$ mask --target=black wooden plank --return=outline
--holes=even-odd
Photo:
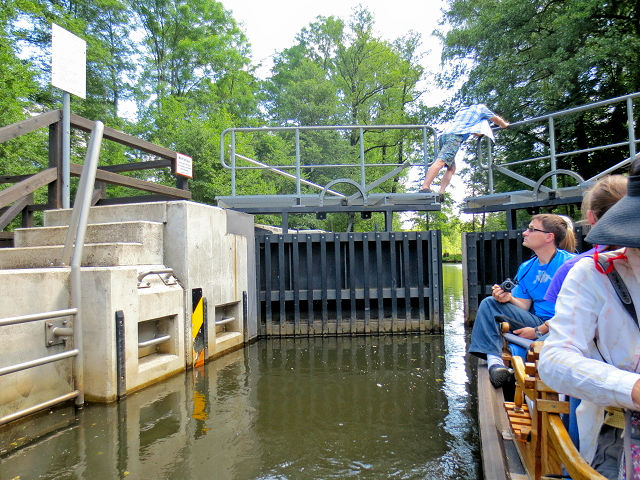
[[[424,261],[423,242],[426,242],[423,236],[422,232],[418,232],[416,240],[416,253],[417,275],[418,298],[419,304],[419,331],[424,332],[426,328],[425,322],[424,299],[425,276],[424,275]]]
[[[411,324],[412,320],[411,313],[411,297],[410,293],[411,281],[411,277],[409,239],[409,235],[406,231],[403,235],[402,242],[403,265],[405,296],[405,321],[404,323],[405,333],[408,333],[411,329]]]
[[[272,311],[271,295],[272,291],[272,267],[271,236],[267,234],[264,238],[265,252],[264,256],[265,274],[265,292],[266,324],[266,332],[269,336],[273,335],[272,322],[273,318]]]
[[[333,240],[334,241],[335,269],[335,287],[336,309],[336,333],[342,333],[342,293],[341,295],[342,283],[341,279],[342,273],[341,253],[340,242],[340,234],[335,232]]]
[[[321,303],[322,315],[321,319],[322,325],[322,334],[324,335],[328,333],[328,316],[327,293],[328,286],[327,283],[327,250],[326,235],[321,233],[320,238],[320,251],[321,285]]]
[[[478,261],[479,269],[478,267],[479,281],[480,291],[482,295],[485,295],[485,288],[487,284],[486,266],[485,245],[485,236],[482,232],[478,234]]]
[[[308,234],[306,236],[306,249],[307,271],[307,335],[312,334],[312,327],[314,324],[314,298],[313,293],[315,288],[314,281],[314,277],[313,273],[316,271],[316,267],[313,263],[313,255],[312,257],[313,249],[312,236]]]
[[[348,267],[349,271],[348,273],[350,296],[350,331],[351,335],[355,335],[356,331],[356,317],[357,313],[356,308],[356,296],[355,292],[356,282],[356,259],[354,233],[350,233],[348,236]]]
[[[278,280],[280,298],[279,301],[279,335],[282,336],[286,334],[286,315],[285,292],[285,277],[286,279],[285,263],[284,235],[277,235],[278,243]]]
[[[432,324],[435,328],[437,324],[437,332],[443,332],[443,313],[442,309],[443,303],[443,287],[441,282],[442,278],[442,263],[441,259],[442,255],[441,238],[441,233],[438,229],[430,232],[431,240],[432,238],[431,247],[433,252],[432,259],[432,271],[433,295],[434,315]]]
[[[363,233],[362,238],[363,266],[363,278],[364,300],[364,330],[366,334],[370,333],[370,312],[369,269],[369,237],[367,233]]]
[[[297,336],[301,333],[300,326],[300,273],[299,250],[299,242],[298,235],[292,235],[292,262],[291,279],[293,286],[294,297],[293,301],[294,305],[294,332]]]
[[[396,257],[396,237],[395,233],[390,233],[389,236],[390,260],[391,284],[391,298],[392,320],[391,331],[396,333],[397,329],[398,320],[397,307],[397,297],[398,279]]]
[[[384,267],[382,263],[382,247],[381,234],[377,232],[375,236],[376,260],[376,266],[378,274],[377,276],[377,296],[378,318],[378,322],[377,329],[378,333],[382,333],[382,327],[384,316],[383,282],[382,273],[384,271]]]
[[[255,236],[255,240],[256,276],[257,307],[257,322],[258,336],[262,336],[266,335],[266,329],[262,322],[266,321],[263,317],[261,303],[263,300],[260,299],[264,297],[264,302],[267,302],[267,295],[262,297],[262,286],[261,282],[262,268],[264,256],[264,237]]]
[[[498,280],[498,276],[497,269],[498,263],[497,240],[497,232],[492,232],[490,236],[490,260],[489,264],[490,268],[490,275],[489,282],[491,285],[495,284]]]

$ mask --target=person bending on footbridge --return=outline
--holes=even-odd
[[[492,295],[482,300],[478,309],[472,331],[469,353],[481,358],[486,358],[491,382],[496,388],[500,387],[511,378],[511,373],[505,366],[501,356],[503,342],[499,324],[495,317],[503,316],[508,318],[512,330],[527,327],[538,327],[554,315],[554,304],[544,300],[545,293],[556,271],[565,261],[574,256],[576,242],[573,230],[562,217],[554,214],[540,214],[532,217],[530,223],[523,233],[523,245],[534,252],[534,256],[520,265],[515,279],[516,287],[510,292],[506,292],[497,284],[492,286]]]
[[[493,112],[485,104],[474,104],[460,109],[456,114],[452,122],[438,139],[440,147],[436,159],[428,169],[421,189],[418,193],[431,193],[430,185],[440,170],[445,166],[447,167],[440,183],[440,195],[444,193],[456,170],[455,157],[462,143],[471,135],[478,137],[486,135],[495,140],[488,120],[503,128],[507,128],[510,124]]]

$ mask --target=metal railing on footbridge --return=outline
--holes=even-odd
[[[82,320],[80,268],[88,217],[95,180],[100,149],[104,128],[102,122],[97,121],[94,125],[88,147],[61,258],[60,266],[71,265],[71,308],[0,319],[0,327],[33,322],[42,320],[46,321],[45,328],[45,344],[47,348],[63,343],[64,350],[58,353],[0,368],[0,376],[6,375],[66,359],[73,358],[73,391],[18,411],[0,418],[0,425],[2,425],[69,400],[74,399],[77,406],[84,405],[84,373],[82,339]],[[72,325],[68,327],[68,320],[64,320],[58,325],[54,320],[63,317],[73,317]],[[69,349],[66,340],[71,337],[73,346]]]
[[[496,163],[493,154],[491,142],[485,139],[478,143],[477,153],[479,158],[481,167],[488,173],[488,189],[490,194],[494,194],[494,172],[498,172],[533,188],[533,193],[536,200],[539,192],[549,193],[558,189],[558,175],[569,175],[579,184],[588,184],[629,164],[635,158],[638,139],[636,141],[634,115],[634,99],[640,98],[640,91],[606,100],[591,103],[516,122],[510,124],[509,130],[517,129],[524,126],[530,126],[536,135],[536,143],[542,145],[547,144],[548,148],[545,154],[525,159],[504,163]],[[627,138],[621,141],[560,152],[558,145],[556,120],[571,115],[604,107],[617,108],[618,104],[623,104],[626,109],[627,123]],[[587,154],[605,150],[619,149],[628,148],[629,156],[613,165],[606,166],[604,170],[591,178],[585,179],[577,172],[558,168],[558,161],[569,157]],[[512,171],[509,167],[535,163],[548,162],[550,170],[538,179],[531,179]],[[551,177],[551,188],[546,187],[542,184]]]
[[[334,126],[295,126],[273,127],[249,127],[231,128],[224,130],[221,134],[220,145],[220,162],[226,168],[231,170],[231,195],[236,196],[236,179],[238,170],[267,170],[295,180],[296,184],[296,195],[301,195],[301,185],[307,185],[338,197],[343,195],[330,190],[330,186],[342,182],[350,183],[356,187],[364,197],[369,191],[409,166],[428,166],[435,154],[433,146],[438,134],[435,129],[426,125],[336,125]],[[343,131],[358,132],[359,156],[357,163],[342,163],[306,164],[303,160],[301,141],[301,133],[315,131]],[[365,152],[365,133],[374,133],[379,134],[389,130],[398,130],[419,131],[421,135],[421,152],[413,157],[423,159],[420,163],[408,161],[367,163]],[[236,133],[283,133],[292,132],[295,138],[295,163],[272,166],[237,153]],[[347,168],[359,167],[359,183],[350,178],[342,178],[334,179],[326,185],[322,186],[306,180],[302,175],[302,169],[333,169],[342,167]],[[373,167],[395,167],[389,174],[385,175],[383,180],[379,179],[367,185],[366,169]],[[253,165],[237,165],[237,157]],[[225,162],[227,144],[229,149],[229,164]],[[415,139],[413,147],[407,149],[416,152]],[[295,175],[290,174],[285,170],[295,170]]]

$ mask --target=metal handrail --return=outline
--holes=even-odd
[[[4,417],[0,418],[0,425],[4,424],[27,415],[74,398],[77,406],[84,405],[84,382],[82,340],[82,318],[80,269],[88,216],[95,180],[100,147],[104,129],[102,122],[97,121],[92,131],[78,188],[61,260],[63,266],[68,263],[72,244],[74,249],[71,258],[71,308],[67,309],[5,318],[0,320],[0,327],[66,316],[74,316],[73,327],[72,331],[74,348],[55,354],[0,368],[1,376],[73,357],[73,371],[74,391],[70,393],[41,403]],[[70,333],[69,328],[59,329],[63,336]]]
[[[60,310],[33,314],[21,315],[23,316],[8,317],[4,319],[0,319],[0,327],[5,326],[18,324],[31,322],[40,320],[56,318],[74,315],[77,313],[77,308],[69,308],[71,309]]]
[[[620,147],[628,144],[629,150],[629,157],[624,161],[619,163],[614,170],[629,163],[636,155],[636,147],[640,140],[636,140],[635,136],[633,110],[633,100],[640,97],[640,92],[637,92],[605,100],[591,103],[528,119],[511,123],[509,129],[516,127],[537,123],[546,121],[549,138],[549,154],[531,158],[505,163],[494,163],[490,141],[487,150],[487,162],[484,161],[482,143],[479,143],[478,154],[479,164],[482,169],[488,172],[489,193],[494,193],[493,184],[493,166],[505,167],[549,160],[550,169],[548,173],[558,170],[556,160],[562,157]],[[613,143],[599,146],[559,153],[556,149],[555,126],[555,119],[568,115],[592,109],[615,104],[622,102],[626,103],[628,130],[628,137],[626,141]],[[557,175],[551,173],[552,183],[552,189],[557,189]],[[537,180],[531,180],[534,184]]]
[[[80,349],[74,349],[72,350],[64,351],[60,353],[43,357],[18,364],[11,365],[6,367],[0,368],[0,376],[1,376],[43,365],[79,355]]]
[[[146,271],[140,273],[137,278],[137,282],[139,283],[147,276],[153,274],[157,274],[159,275],[164,273],[168,273],[173,274],[173,269],[171,268],[166,268],[162,269],[157,269]]]
[[[79,390],[75,390],[69,393],[52,399],[37,405],[15,412],[12,414],[0,418],[0,426],[50,407],[54,406],[60,403],[76,398],[79,394]]]
[[[226,317],[219,320],[215,321],[215,325],[218,326],[219,326],[235,321],[235,317]]]
[[[268,170],[286,177],[296,179],[296,195],[301,195],[301,184],[305,183],[305,179],[301,178],[301,168],[325,169],[343,167],[359,167],[360,173],[360,188],[364,191],[368,190],[365,177],[365,169],[369,167],[391,166],[396,168],[399,163],[381,163],[369,164],[365,163],[364,132],[387,130],[422,130],[422,151],[423,163],[419,165],[428,166],[430,162],[427,148],[429,135],[433,138],[433,142],[437,141],[438,133],[433,127],[426,125],[413,125],[345,125],[323,126],[257,127],[248,127],[228,128],[221,132],[220,141],[220,162],[223,167],[231,170],[231,195],[236,197],[236,182],[237,170]],[[307,131],[338,131],[341,130],[358,131],[360,149],[359,162],[355,164],[306,165],[301,162],[300,141],[300,132]],[[295,165],[278,165],[276,169],[272,166],[259,162],[263,165],[251,166],[236,166],[236,157],[246,160],[244,156],[236,153],[236,133],[251,133],[284,132],[295,132]],[[230,164],[225,163],[226,143],[226,135],[230,135],[229,146]],[[295,176],[280,170],[295,169]],[[418,165],[419,164],[406,163],[402,164],[406,167]],[[338,192],[327,192],[334,195]],[[252,163],[258,162],[252,159]]]

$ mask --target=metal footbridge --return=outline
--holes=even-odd
[[[231,195],[215,197],[219,206],[254,214],[278,214],[282,216],[282,228],[287,231],[289,214],[315,213],[320,219],[329,212],[360,212],[365,219],[373,212],[383,212],[385,216],[385,229],[390,232],[392,212],[409,211],[438,211],[442,208],[439,196],[432,193],[402,192],[395,189],[397,180],[406,168],[419,167],[426,170],[435,157],[439,132],[429,125],[340,125],[336,126],[289,126],[227,129],[220,134],[220,163],[231,172]],[[634,103],[640,96],[639,92],[511,123],[509,130],[534,131],[537,156],[506,163],[501,160],[500,149],[509,148],[508,142],[501,142],[506,131],[496,131],[497,147],[485,138],[476,141],[469,150],[486,175],[487,193],[464,199],[462,208],[463,213],[506,212],[508,229],[514,229],[517,210],[538,211],[560,205],[580,204],[584,193],[596,180],[610,173],[621,172],[635,158],[637,144],[634,119]],[[613,142],[590,145],[586,148],[563,150],[562,146],[570,144],[560,137],[557,123],[588,111],[594,116],[619,108],[625,109],[627,118],[626,136]],[[603,151],[610,153],[611,162],[603,165],[598,174],[585,179],[580,172],[558,167],[572,157],[588,155]],[[238,193],[238,184],[243,182],[245,192],[248,178],[256,178],[256,171],[272,173],[280,177],[277,194],[243,195]],[[523,184],[523,190],[500,192],[495,189],[496,175],[506,176]],[[268,153],[269,142],[283,142],[291,147],[289,158],[275,158]],[[539,178],[529,178],[522,172],[530,165],[546,170]]]

